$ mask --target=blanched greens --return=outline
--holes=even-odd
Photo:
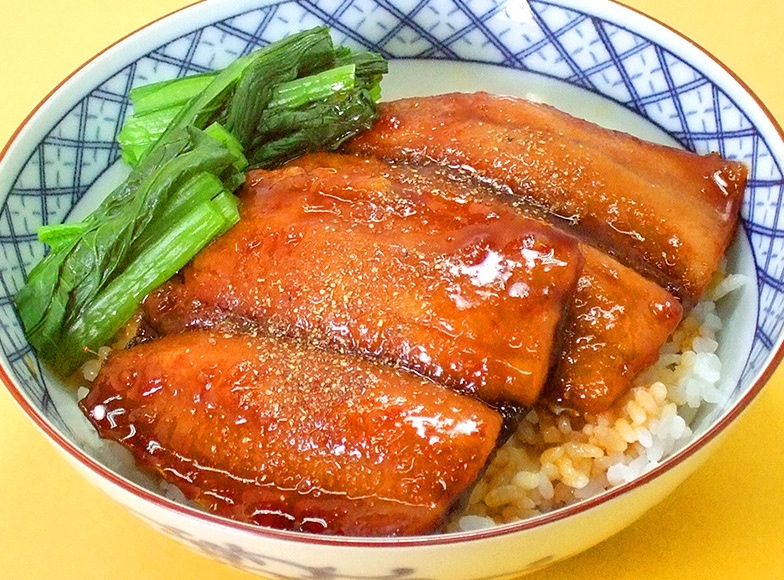
[[[160,136],[179,127],[191,125],[203,128],[215,122],[224,126],[238,141],[253,166],[270,167],[309,151],[337,148],[343,140],[371,126],[376,118],[376,102],[380,97],[380,82],[387,69],[387,61],[376,53],[355,51],[332,44],[328,28],[320,27],[290,36],[237,60],[222,71],[160,82],[132,90],[129,95],[134,105],[134,113],[126,122],[119,135],[123,158],[133,166],[154,148]],[[322,116],[326,121],[320,125],[311,122],[307,129],[312,141],[300,140],[278,158],[256,152],[270,138],[301,132],[305,128],[296,124],[303,114],[308,118]],[[271,120],[276,124],[277,133],[264,133]],[[337,130],[332,122],[340,123],[342,130]]]
[[[47,361],[66,374],[72,372],[86,357],[89,350],[96,349],[115,333],[97,332],[104,340],[99,343],[72,344],[70,337],[75,326],[79,325],[85,312],[101,293],[137,256],[129,251],[162,209],[171,195],[201,173],[221,174],[235,162],[236,156],[221,142],[194,128],[173,131],[161,146],[132,172],[126,181],[119,187],[75,230],[68,226],[48,254],[29,274],[27,283],[14,298],[29,341]],[[116,311],[122,307],[112,303],[110,308],[102,312],[103,320],[93,321],[108,327],[122,326],[128,319],[117,322]],[[177,243],[194,245],[190,235],[184,235]],[[229,218],[224,226],[234,223],[239,216]],[[201,248],[213,238],[202,238]],[[140,297],[132,299],[138,305]],[[130,294],[120,297],[129,300]]]
[[[38,238],[51,247],[49,253],[32,271],[14,299],[28,339],[41,356],[63,374],[70,374],[124,325],[148,293],[178,271],[204,246],[240,219],[232,192],[243,182],[246,165],[271,167],[309,151],[335,149],[347,138],[369,127],[375,121],[380,79],[386,71],[386,62],[378,55],[334,46],[326,26],[286,37],[235,61],[223,70],[140,87],[129,94],[135,109],[119,135],[123,159],[133,167],[129,176],[83,222],[42,226]]]

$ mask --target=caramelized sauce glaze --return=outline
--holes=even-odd
[[[165,337],[111,354],[81,406],[103,437],[123,443],[141,463],[153,469],[212,512],[241,521],[285,529],[346,535],[387,536],[429,533],[438,528],[451,506],[480,474],[496,444],[501,424],[501,415],[475,400],[398,369],[280,339],[190,331]]]

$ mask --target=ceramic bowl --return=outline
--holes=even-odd
[[[607,0],[503,1],[484,2],[355,0],[319,2],[246,0],[226,2],[208,0],[161,19],[105,51],[75,73],[31,115],[2,154],[0,166],[0,343],[2,354],[0,377],[21,407],[51,441],[85,477],[152,526],[207,555],[252,572],[280,578],[473,579],[518,575],[582,551],[625,527],[660,500],[696,468],[761,389],[781,357],[784,291],[784,229],[780,200],[784,154],[781,130],[752,95],[731,73],[688,40],[640,14]],[[692,442],[639,478],[571,507],[525,521],[480,531],[398,539],[348,539],[266,530],[224,520],[166,499],[131,466],[113,463],[76,406],[76,394],[47,371],[25,340],[11,299],[45,249],[35,240],[38,225],[79,218],[123,176],[115,137],[130,108],[127,93],[132,86],[224,66],[237,57],[289,33],[325,22],[337,42],[379,51],[392,60],[384,88],[385,98],[446,91],[480,89],[541,99],[600,123],[700,152],[716,151],[747,163],[751,170],[741,229],[731,252],[730,266],[750,279],[726,310],[721,350],[725,400],[697,418]]]

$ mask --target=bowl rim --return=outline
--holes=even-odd
[[[127,480],[84,452],[48,422],[15,384],[4,357],[0,358],[0,380],[27,416],[59,450],[102,479],[143,501],[185,517],[265,538],[305,544],[348,547],[396,548],[468,543],[521,533],[590,511],[645,486],[665,473],[682,464],[725,432],[758,396],[784,358],[784,335],[772,345],[765,364],[741,397],[697,438],[643,474],[626,483],[618,485],[597,495],[547,513],[522,520],[477,530],[445,533],[425,536],[385,537],[358,537],[321,535],[262,527],[229,519],[176,502]],[[620,10],[628,16],[655,26],[645,31],[646,39],[652,30],[657,41],[665,39],[681,48],[696,51],[721,73],[729,76],[753,103],[783,142],[784,131],[765,104],[743,80],[720,60],[698,43],[665,23],[617,0],[590,0],[590,11],[585,5],[589,0],[545,0],[565,8],[578,7],[591,13],[605,15]],[[0,151],[0,165],[20,136],[55,94],[86,69],[134,37],[179,14],[214,3],[220,0],[198,0],[148,22],[120,38],[93,55],[53,87],[23,119]],[[252,5],[276,4],[275,0],[262,1]],[[740,227],[737,235],[743,235]]]

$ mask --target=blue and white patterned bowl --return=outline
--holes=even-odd
[[[495,1],[447,0],[219,1],[207,0],[148,26],[98,56],[68,79],[22,126],[0,159],[0,345],[2,349],[0,377],[23,409],[62,452],[91,481],[156,528],[206,554],[245,569],[278,578],[485,578],[527,572],[586,549],[632,522],[690,474],[759,391],[781,358],[784,291],[784,214],[781,210],[783,144],[781,130],[744,86],[731,73],[689,41],[661,25],[608,0]],[[722,350],[727,401],[698,419],[693,442],[640,478],[581,504],[527,521],[477,532],[392,540],[339,539],[265,530],[223,520],[166,500],[131,467],[113,464],[76,406],[75,395],[42,367],[25,339],[11,300],[45,250],[35,239],[38,225],[79,218],[123,176],[115,138],[129,110],[128,90],[140,84],[221,67],[241,55],[292,32],[325,22],[338,42],[376,50],[393,60],[385,86],[385,98],[457,90],[484,90],[538,98],[606,125],[700,152],[719,151],[723,156],[744,160],[752,170],[743,209],[743,227],[732,250],[732,267],[752,280],[728,312]]]

